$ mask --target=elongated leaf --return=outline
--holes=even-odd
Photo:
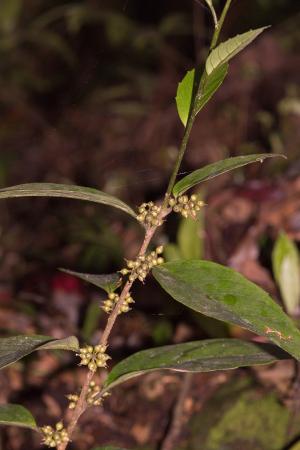
[[[180,195],[187,191],[187,190],[200,183],[206,181],[230,171],[255,162],[263,162],[267,158],[278,157],[276,156],[286,157],[283,155],[279,155],[263,153],[261,154],[254,154],[250,155],[233,157],[210,164],[203,167],[194,171],[176,183],[173,189],[173,194],[176,196]]]
[[[189,115],[192,102],[194,82],[195,76],[195,69],[191,69],[193,70],[188,71],[182,80],[178,85],[176,98],[176,102],[178,114],[184,126],[186,126]]]
[[[216,26],[217,26],[218,20],[213,4],[212,0],[205,0],[205,1],[207,4],[211,12],[215,25]]]
[[[196,99],[196,114],[203,108],[218,89],[219,89],[228,73],[228,63],[222,65],[215,70],[206,78],[200,94]]]
[[[131,378],[154,370],[167,369],[185,372],[206,372],[218,370],[233,369],[246,366],[268,364],[280,359],[290,359],[289,355],[271,344],[262,344],[243,341],[236,339],[210,339],[206,340],[198,341],[159,347],[141,351],[127,358],[116,365],[109,374],[105,387],[111,387],[123,382]]]
[[[73,185],[66,185],[47,183],[31,183],[27,184],[23,184],[6,188],[0,190],[0,198],[38,197],[53,197],[68,198],[88,201],[108,205],[120,209],[134,217],[136,217],[135,212],[126,204],[120,200],[108,194],[93,188],[91,188]]]
[[[294,243],[285,233],[281,233],[276,241],[272,255],[272,259],[274,275],[280,289],[283,301],[287,311],[289,314],[294,315],[299,307],[300,299],[300,260],[297,247]]]
[[[62,339],[56,339],[46,336],[35,335],[31,336],[19,335],[7,338],[0,338],[0,369],[1,369],[15,362],[36,350],[64,350],[77,351],[80,346],[76,337],[72,336]]]
[[[248,32],[238,35],[222,43],[212,50],[206,61],[206,71],[209,76],[215,69],[227,62],[246,47],[269,26],[257,29],[248,31]]]
[[[69,270],[65,269],[59,269],[62,271],[69,274],[79,278],[85,281],[103,289],[108,293],[112,293],[120,286],[121,282],[121,278],[117,273],[101,275],[82,273]]]
[[[300,333],[293,322],[263,289],[246,279],[240,274],[231,269],[209,261],[191,260],[176,261],[163,264],[153,269],[154,276],[161,285],[174,299],[203,314],[227,322],[236,324],[257,334],[264,336],[295,357],[300,361]]]
[[[8,404],[4,405],[0,405],[0,425],[11,425],[21,427],[29,428],[38,431],[38,427],[37,426],[34,418],[31,413],[27,409],[20,405],[16,404]]]
[[[188,72],[178,86],[176,98],[177,110],[180,118],[184,126],[186,126],[196,91],[195,76],[199,78],[198,70],[192,69]],[[203,85],[201,92],[197,98],[195,98],[195,112],[198,113],[206,104],[222,84],[228,72],[228,65],[224,64],[207,77]]]
[[[178,230],[177,237],[178,245],[182,259],[200,259],[202,255],[203,244],[203,240],[201,236],[202,224],[199,220],[195,220],[188,218],[187,219],[183,218],[180,222],[180,225]]]

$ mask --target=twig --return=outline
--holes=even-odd
[[[76,427],[78,420],[88,407],[86,400],[88,389],[94,375],[94,372],[88,371],[77,402],[68,425],[67,430],[69,438],[70,439]],[[112,312],[108,318],[106,325],[100,340],[100,344],[107,345],[108,339],[112,330],[124,301],[132,286],[133,282],[127,281],[120,295],[120,297]],[[157,226],[146,229],[145,237],[138,253],[138,256],[144,255],[152,239],[152,238],[158,227]],[[67,448],[68,442],[63,442],[56,448],[59,450],[64,450]],[[170,213],[170,209],[163,209],[159,218],[163,218]]]
[[[168,185],[164,200],[161,209],[161,213],[158,218],[162,219],[170,213],[170,208],[168,208],[168,201],[177,177],[184,154],[186,150],[192,127],[197,114],[195,100],[187,122],[184,134],[177,157]],[[78,420],[87,408],[86,398],[89,386],[94,374],[90,370],[87,375],[74,410],[73,411],[67,430],[69,438],[70,439],[76,427]],[[127,281],[121,293],[118,301],[108,319],[99,344],[107,345],[108,339],[118,316],[118,314],[133,283],[134,282]],[[225,18],[232,0],[226,0],[218,25],[215,29],[211,42],[210,51],[216,46]],[[139,251],[138,256],[144,255],[158,226],[147,229],[143,242]],[[180,420],[182,406],[180,406],[181,402],[179,401],[176,408],[174,416],[174,433],[178,431],[176,427]],[[179,398],[183,397],[182,404],[186,395],[185,392],[189,387],[191,375],[187,374],[184,379],[183,389]],[[204,72],[198,86],[196,97],[202,95],[202,91],[206,78],[206,73]],[[65,450],[69,442],[63,442],[57,446],[57,450]],[[166,450],[172,447],[166,447],[161,450]],[[173,433],[170,434],[172,440]],[[172,445],[167,443],[164,445]]]
[[[185,400],[191,387],[192,382],[193,374],[188,372],[189,373],[185,373],[183,377],[181,389],[178,396],[174,410],[172,420],[167,434],[161,446],[160,450],[172,450],[175,448],[177,439],[182,429],[183,423]]]

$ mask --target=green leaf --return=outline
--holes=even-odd
[[[214,8],[212,0],[205,0],[205,1],[207,4],[210,10],[214,21],[215,27],[216,27],[218,23],[218,19]]]
[[[276,242],[272,254],[272,260],[274,275],[280,289],[280,290],[284,304],[288,313],[294,315],[297,311],[300,301],[300,260],[297,246],[295,244],[285,233],[281,233]]]
[[[188,218],[187,219],[183,218],[180,223],[177,236],[178,245],[182,259],[200,259],[202,255],[202,251],[203,243],[201,237],[201,223],[197,220],[195,220]]]
[[[295,357],[300,361],[300,332],[292,321],[264,290],[246,279],[240,274],[231,269],[209,261],[187,260],[185,261],[176,261],[163,264],[153,269],[154,276],[164,289],[176,300],[194,310],[213,318],[238,325],[255,333],[264,336]]]
[[[114,292],[121,284],[122,279],[117,273],[101,275],[82,273],[69,270],[65,269],[60,269],[61,271],[69,274],[79,278],[89,283],[101,288],[107,292],[108,294]]]
[[[85,313],[81,332],[82,338],[83,338],[85,342],[90,342],[92,339],[93,335],[96,331],[98,327],[99,321],[100,318],[103,313],[103,312],[100,307],[99,302],[100,301],[94,301],[90,302],[87,308]]]
[[[181,258],[181,253],[179,248],[178,245],[170,243],[164,246],[164,253],[163,255],[165,260],[168,261],[180,260]]]
[[[108,205],[120,209],[125,212],[134,217],[136,217],[135,212],[126,204],[120,200],[108,194],[93,188],[91,188],[73,185],[65,185],[49,183],[30,183],[28,184],[23,184],[6,188],[0,190],[0,198],[38,197],[50,197],[69,198],[88,201]]]
[[[189,189],[201,182],[206,181],[230,171],[255,162],[263,162],[265,158],[279,157],[277,156],[286,157],[283,155],[261,153],[263,154],[254,154],[250,155],[233,157],[210,164],[203,167],[199,169],[194,171],[176,183],[173,189],[173,194],[176,196],[181,195]]]
[[[17,404],[8,404],[4,405],[0,405],[0,425],[9,425],[28,428],[38,431],[38,427],[37,426],[34,418],[28,410],[22,406]]]
[[[199,70],[192,69],[188,72],[178,86],[176,98],[177,110],[180,118],[184,126],[186,126],[192,105],[196,92],[199,79]],[[221,85],[227,74],[229,65],[225,64],[215,71],[209,76],[207,76],[205,80],[199,96],[195,98],[195,110],[196,114],[202,109]]]
[[[206,61],[206,73],[209,75],[215,70],[222,65],[226,63],[230,60],[247,46],[269,26],[264,27],[249,31],[245,33],[236,36],[222,43],[212,50],[208,57]]]
[[[182,80],[178,85],[176,98],[176,102],[178,114],[184,126],[186,126],[189,115],[192,102],[193,92],[195,73],[195,69],[191,69],[193,70],[188,71]]]
[[[228,72],[228,64],[224,64],[219,67],[212,73],[206,77],[202,88],[199,97],[196,97],[195,104],[196,109],[196,113],[203,109],[203,107],[207,104],[210,99],[219,88],[222,84]]]
[[[173,345],[158,347],[138,352],[125,359],[116,365],[109,374],[105,384],[105,388],[110,388],[129,379],[154,370],[166,369],[185,372],[207,372],[211,371],[233,369],[246,366],[268,364],[280,359],[289,359],[289,355],[271,344],[265,344],[243,341],[236,339],[210,339]]]
[[[0,369],[1,369],[13,363],[37,350],[64,350],[77,351],[79,348],[79,344],[77,339],[74,335],[63,339],[55,339],[51,337],[38,335],[27,336],[23,335],[16,336],[5,338],[0,338]]]

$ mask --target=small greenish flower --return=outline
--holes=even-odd
[[[163,246],[160,246],[156,248],[156,250],[151,252],[146,255],[142,255],[138,256],[136,260],[127,260],[127,268],[121,270],[120,272],[125,274],[129,274],[128,280],[132,282],[138,279],[142,282],[144,281],[149,272],[153,267],[158,265],[164,263],[164,259],[160,256],[163,252]]]
[[[111,293],[107,296],[109,297],[103,302],[102,308],[105,312],[109,314],[113,309],[115,305],[118,301],[119,299],[119,295],[115,293]]]
[[[58,422],[55,426],[55,428],[53,428],[49,425],[45,426],[40,429],[43,435],[43,443],[47,446],[51,448],[53,448],[57,447],[61,444],[69,441],[69,439],[67,431],[64,427],[62,422]]]
[[[159,218],[159,216],[161,212],[161,206],[156,206],[153,202],[149,202],[147,203],[143,203],[143,204],[139,206],[138,211],[137,220],[144,224],[147,227],[159,226],[162,225],[163,221]]]
[[[186,195],[179,196],[178,198],[169,198],[169,206],[172,207],[173,211],[181,214],[185,218],[189,218],[196,219],[198,214],[201,209],[205,204],[197,195],[193,194],[190,198]]]
[[[83,365],[88,366],[89,370],[96,373],[97,368],[107,368],[107,360],[111,359],[109,355],[105,353],[107,346],[101,345],[99,344],[94,347],[91,346],[87,346],[83,348],[80,348],[80,353],[77,355],[82,359],[79,365]]]
[[[123,303],[120,309],[119,314],[129,312],[131,309],[129,305],[135,303],[133,298],[132,298],[130,293],[128,293],[125,298]]]

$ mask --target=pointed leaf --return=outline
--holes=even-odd
[[[108,294],[114,292],[121,284],[122,280],[118,273],[100,275],[83,273],[78,272],[65,269],[60,269],[61,271],[69,274],[79,278],[89,283],[101,288],[107,292]]]
[[[189,115],[192,102],[193,92],[195,73],[195,69],[191,69],[193,70],[188,71],[182,80],[178,85],[176,98],[176,102],[178,114],[184,126],[186,126]]]
[[[195,74],[198,80],[200,71],[193,69],[188,72],[178,86],[176,98],[177,110],[180,118],[184,126],[186,126],[197,88],[197,80],[195,82]],[[204,83],[199,96],[195,98],[195,110],[196,114],[202,109],[218,89],[220,87],[226,76],[228,71],[228,65],[224,64],[209,76],[207,76]]]
[[[215,27],[217,27],[218,21],[218,20],[213,4],[212,0],[205,0],[205,1],[207,4],[210,10],[214,21]]]
[[[297,246],[295,244],[285,233],[281,233],[275,244],[272,255],[272,260],[274,275],[280,289],[283,301],[287,311],[289,314],[294,315],[298,311],[300,300],[300,260]]]
[[[177,237],[178,245],[182,259],[200,259],[202,255],[203,244],[203,240],[201,236],[201,231],[202,225],[199,220],[194,220],[190,218],[183,218],[180,222],[178,230]]]
[[[65,185],[49,183],[29,183],[10,187],[0,190],[0,198],[38,197],[51,197],[68,198],[82,200],[108,205],[120,209],[134,217],[136,217],[135,212],[126,204],[120,200],[108,194],[93,188],[71,185]]]
[[[238,273],[231,269],[209,261],[191,260],[176,261],[163,264],[153,269],[154,276],[161,285],[174,299],[203,314],[227,322],[236,324],[257,334],[264,336],[295,357],[300,361],[300,332],[292,321],[264,290],[248,280]]]
[[[207,104],[210,99],[219,88],[222,84],[224,80],[228,73],[228,64],[223,64],[206,77],[203,87],[202,86],[200,95],[196,99],[196,114]]]
[[[0,369],[1,369],[13,363],[37,350],[64,350],[77,351],[79,348],[79,344],[77,339],[74,335],[63,339],[56,339],[46,336],[35,335],[31,336],[19,335],[7,338],[0,338]]]
[[[207,340],[197,341],[159,347],[141,351],[130,356],[116,365],[109,374],[105,386],[110,388],[131,378],[154,370],[168,369],[176,371],[189,372],[205,372],[219,370],[236,369],[234,368],[256,365],[268,364],[280,359],[290,359],[289,355],[272,344],[265,344],[242,341],[237,339],[209,339]]]
[[[187,191],[187,190],[200,183],[206,181],[230,171],[255,162],[263,162],[267,158],[277,157],[280,156],[285,158],[285,155],[279,155],[263,153],[261,154],[254,154],[250,155],[233,157],[210,164],[203,167],[199,169],[194,171],[176,183],[173,189],[173,194],[176,196],[180,195]]]
[[[38,431],[38,427],[37,426],[34,418],[31,413],[27,409],[20,405],[16,404],[7,404],[5,405],[0,405],[0,425],[8,425],[29,428]]]
[[[227,62],[246,47],[268,27],[268,26],[257,29],[248,31],[248,32],[238,35],[222,43],[212,50],[208,57],[206,61],[206,71],[209,76],[215,69]]]

